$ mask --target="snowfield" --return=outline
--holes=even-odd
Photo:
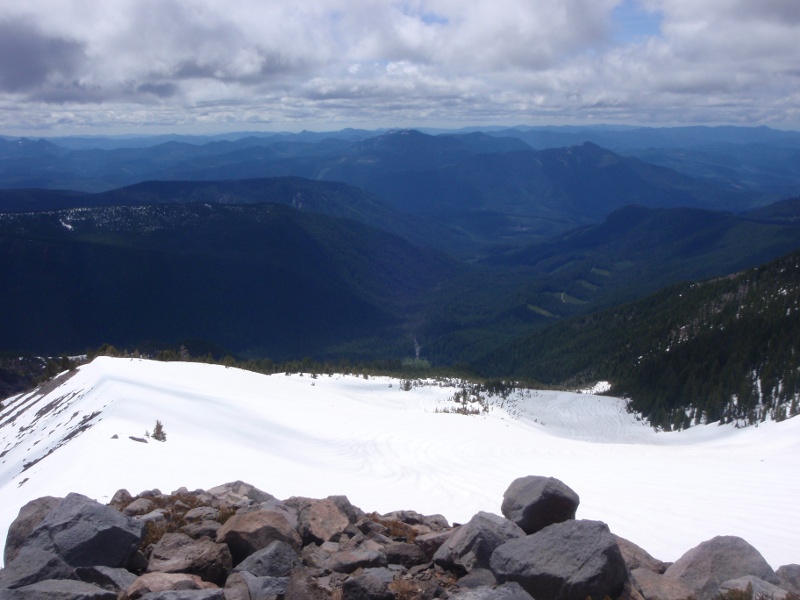
[[[743,429],[709,424],[678,433],[657,433],[625,410],[624,400],[583,394],[544,391],[517,393],[504,400],[496,396],[488,413],[478,416],[441,413],[456,389],[433,384],[402,391],[398,380],[350,376],[260,375],[222,366],[100,357],[62,380],[46,394],[28,394],[7,399],[0,415],[0,544],[23,503],[43,495],[63,496],[73,490],[107,503],[119,487],[135,494],[146,489],[206,488],[241,479],[283,499],[296,495],[319,498],[342,493],[365,511],[415,510],[427,514],[441,513],[452,522],[464,522],[481,509],[499,514],[503,492],[515,478],[531,474],[558,477],[581,497],[578,518],[605,520],[613,532],[640,545],[660,560],[672,561],[697,544],[718,535],[739,535],[755,546],[773,567],[800,562],[800,418]],[[156,420],[162,421],[168,441],[143,443],[131,440],[153,430]]]

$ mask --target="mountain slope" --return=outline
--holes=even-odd
[[[413,348],[407,327],[415,320],[421,297],[460,269],[454,263],[433,252],[421,250],[392,235],[352,221],[308,213],[277,205],[231,205],[182,204],[139,207],[112,207],[44,213],[0,216],[0,283],[5,292],[0,299],[5,348],[20,351],[51,352],[82,351],[105,342],[120,346],[135,346],[150,339],[173,344],[190,336],[233,351],[274,357],[321,355],[349,341],[384,335],[376,350],[399,344]]]
[[[505,398],[493,396],[488,413],[472,417],[435,411],[456,406],[450,399],[459,388],[452,382],[423,382],[404,392],[398,381],[380,377],[279,375],[265,376],[212,365],[101,358],[35,392],[4,401],[0,425],[0,536],[25,502],[39,496],[79,492],[107,502],[119,487],[136,493],[146,489],[208,488],[229,481],[244,480],[280,498],[345,494],[356,506],[384,513],[404,507],[463,523],[479,510],[498,513],[504,491],[515,478],[530,474],[555,475],[580,493],[579,518],[604,520],[615,533],[635,542],[662,560],[674,560],[699,542],[721,534],[739,535],[757,547],[774,567],[795,561],[800,524],[796,518],[796,499],[800,490],[796,459],[800,446],[800,418],[739,431],[731,427],[697,427],[681,433],[658,433],[635,419],[620,399],[560,392],[517,390]],[[143,443],[130,440],[152,430],[156,420],[161,420],[168,441]],[[753,489],[770,489],[769,511],[764,508],[763,495],[744,493]]]
[[[486,239],[509,239],[549,235],[600,220],[614,210],[632,204],[654,207],[676,207],[681,206],[733,210],[749,206],[752,196],[719,187],[681,175],[674,171],[621,156],[586,142],[581,146],[538,151],[533,150],[470,157],[455,164],[423,171],[388,174],[364,183],[364,187],[406,212],[428,215],[457,223],[472,235]]]
[[[632,304],[561,323],[525,337],[483,358],[476,364],[485,375],[501,373],[553,384],[599,378],[612,380],[614,393],[630,395],[633,408],[664,428],[688,427],[692,422],[733,421],[752,424],[769,416],[780,419],[798,414],[800,348],[800,253],[796,252],[763,266],[721,279],[674,286]]]

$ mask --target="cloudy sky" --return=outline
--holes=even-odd
[[[614,123],[661,125],[694,124],[741,124],[800,129],[800,0],[28,0],[0,3],[0,135],[55,135],[76,133],[205,132],[240,130],[332,130],[350,126],[367,127]]]

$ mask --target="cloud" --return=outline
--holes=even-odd
[[[85,59],[83,43],[60,36],[49,36],[41,32],[26,19],[0,19],[0,91],[16,93],[34,90],[51,81],[63,82],[73,76]]]
[[[241,123],[299,124],[307,128],[324,124],[422,125],[454,123],[570,121],[685,122],[750,122],[800,126],[793,104],[798,98],[800,4],[795,0],[477,0],[315,0],[304,1],[208,0],[32,0],[0,7],[0,127],[95,126],[104,120],[119,127],[141,122],[169,125],[171,118],[182,126]],[[617,8],[634,15],[650,15],[658,25],[642,33],[620,35]]]

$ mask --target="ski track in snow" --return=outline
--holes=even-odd
[[[207,488],[239,478],[279,497],[345,495],[363,510],[385,512],[402,508],[442,514],[452,522],[464,522],[480,509],[499,514],[503,492],[516,477],[532,474],[558,477],[582,497],[577,517],[606,521],[613,532],[633,541],[661,560],[675,560],[690,548],[717,535],[739,535],[755,546],[773,566],[800,562],[796,541],[800,536],[797,502],[800,498],[800,418],[741,430],[728,426],[701,426],[679,433],[658,433],[626,411],[624,400],[569,392],[531,391],[493,399],[489,413],[478,416],[439,413],[457,388],[432,385],[401,392],[399,382],[382,377],[273,375],[265,376],[219,366],[100,358],[78,370],[45,395],[29,394],[5,400],[0,422],[0,543],[22,504],[42,495],[63,496],[75,490],[106,503],[119,487],[135,493],[148,489]],[[157,418],[163,423],[168,441],[143,444],[128,439],[152,430]]]

